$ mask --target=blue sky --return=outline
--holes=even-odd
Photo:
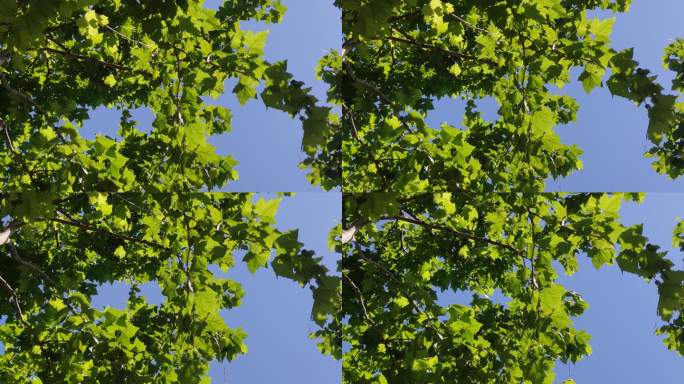
[[[277,279],[271,270],[261,269],[251,276],[244,265],[239,263],[236,268],[230,271],[228,276],[242,283],[246,293],[242,306],[222,313],[230,327],[242,326],[250,336],[246,342],[250,352],[231,363],[212,366],[211,375],[214,383],[243,383],[247,384],[272,383],[292,384],[313,383],[339,383],[341,372],[341,363],[330,357],[321,355],[314,341],[308,338],[308,334],[318,328],[309,320],[312,301],[309,289],[303,289],[290,280]],[[301,193],[294,197],[283,199],[277,218],[279,229],[299,228],[300,237],[306,248],[315,250],[317,254],[324,257],[324,264],[334,272],[339,255],[328,250],[327,241],[328,231],[341,220],[340,193]],[[226,372],[224,381],[224,367]]]

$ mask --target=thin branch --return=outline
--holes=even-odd
[[[349,119],[351,123],[352,130],[352,134],[354,138],[358,143],[363,145],[364,144],[362,140],[361,140],[356,126],[353,114],[349,107],[344,103],[342,103],[343,108],[346,113],[349,117]]]
[[[380,270],[400,286],[404,283],[390,270],[380,263],[366,256],[361,246],[358,242],[354,242],[355,249],[356,249],[360,257]],[[419,304],[412,298],[410,294],[403,292],[403,293],[407,298],[411,306],[416,312],[416,313],[420,313],[425,315],[432,320],[438,320],[430,314],[429,314],[424,310],[420,308]],[[445,339],[440,332],[436,327],[428,325],[430,327],[434,330],[440,339],[441,340]]]
[[[189,221],[186,215],[185,220],[185,225],[187,240],[187,254],[186,261],[184,267],[184,272],[186,275],[186,288],[190,294],[194,292],[191,280],[191,271],[190,273],[192,253],[190,239],[190,230]]]
[[[153,47],[142,42],[134,39],[127,36],[110,26],[105,24],[104,28],[105,28],[116,34],[121,37],[130,42],[136,44],[143,46],[149,49],[153,49]]]
[[[20,256],[16,247],[14,243],[10,242],[8,244],[11,250],[13,258],[18,262],[23,265],[35,271],[43,278],[45,286],[50,286],[57,291],[58,286],[56,282],[50,278],[50,276],[37,265],[28,261],[24,259]],[[65,305],[70,312],[74,315],[83,317],[82,313],[77,311],[70,301],[70,298],[67,294],[67,297],[61,297]],[[98,344],[99,342],[95,336],[91,334],[91,336]],[[85,317],[84,319],[87,323],[88,320]],[[30,328],[30,324],[26,323],[29,328]],[[37,337],[35,338],[40,342]]]
[[[25,266],[33,270],[39,274],[43,279],[43,280],[47,282],[56,289],[57,285],[51,277],[39,267],[33,263],[28,261],[24,259],[20,256],[16,247],[14,243],[10,241],[8,244],[10,248],[13,257],[16,261]]]
[[[363,311],[364,317],[364,318],[372,324],[373,322],[371,318],[369,317],[362,292],[352,279],[348,277],[348,275],[343,273],[342,276],[348,283],[356,293],[358,297]]]
[[[536,279],[535,265],[537,248],[536,243],[535,228],[534,221],[532,217],[531,209],[528,208],[527,212],[528,220],[530,227],[532,242],[530,245],[531,249],[529,252],[529,256],[531,267],[531,271],[530,282],[532,286],[535,290],[539,289]]]
[[[26,321],[18,296],[16,292],[8,282],[4,279],[2,275],[0,275],[0,282],[5,289],[9,292],[12,297],[12,301],[13,301],[17,310],[21,322],[26,323]]]
[[[422,12],[418,10],[416,11],[415,11],[391,17],[388,20],[389,23],[391,23],[404,20],[413,17],[422,16]]]
[[[0,80],[2,80],[3,87],[11,94],[29,104],[35,107],[35,109],[47,118],[49,116],[44,109],[30,96],[11,87],[4,73],[0,73]],[[4,127],[6,136],[6,140],[8,140],[10,146],[12,145],[11,141],[7,127],[5,123],[3,122]],[[66,141],[59,129],[55,129],[55,133],[56,133],[60,141],[65,142]]]
[[[482,32],[486,34],[491,35],[491,34],[488,30],[478,27],[475,25],[469,22],[463,18],[457,15],[452,13],[447,15],[451,17],[470,27],[475,30]]]
[[[0,129],[2,129],[5,135],[5,139],[8,146],[11,152],[16,154],[17,152],[12,142],[11,136],[10,135],[8,126],[2,118],[0,118]]]
[[[57,212],[68,219],[64,219],[57,217],[49,218],[50,221],[58,222],[64,224],[78,227],[87,231],[98,232],[117,239],[138,243],[165,250],[170,250],[169,248],[158,243],[125,235],[112,232],[103,228],[97,227],[90,224],[79,221],[64,212],[58,210]]]
[[[390,216],[382,218],[382,219],[403,221],[418,225],[430,230],[435,230],[446,231],[463,238],[466,238],[502,247],[507,249],[517,254],[521,253],[519,250],[512,246],[501,242],[478,236],[447,227],[433,224],[418,219],[402,216]]]
[[[415,46],[424,50],[436,50],[448,55],[462,60],[466,59],[475,60],[481,60],[474,56],[454,51],[444,48],[433,45],[423,43],[416,40],[411,37],[400,30],[392,29],[396,32],[405,37],[394,36],[390,35],[385,37],[386,39],[398,42]]]
[[[345,60],[345,66],[347,74],[356,82],[371,90],[377,94],[386,103],[392,105],[393,103],[378,87],[372,84],[365,80],[358,77],[354,72],[349,62]]]
[[[32,105],[42,114],[46,114],[44,109],[40,105],[36,103],[32,97],[28,95],[14,89],[9,85],[6,77],[4,73],[0,73],[0,80],[2,80],[3,87],[11,94],[18,98],[22,99],[25,102]]]
[[[373,150],[368,144],[362,141],[359,135],[355,122],[353,114],[350,108],[346,104],[342,103],[343,109],[349,117],[351,123],[352,129],[352,135],[359,144],[368,148],[367,152],[370,159],[375,165],[380,177],[383,177],[381,190],[386,190],[385,187],[388,181],[384,177],[385,172],[381,163],[374,155]]]
[[[67,51],[60,50],[47,47],[43,47],[42,49],[49,52],[60,54],[66,57],[82,61],[92,62],[106,67],[120,70],[131,71],[132,69],[123,65],[115,63],[112,63],[105,61],[92,57],[78,54]]]

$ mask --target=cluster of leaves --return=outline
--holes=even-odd
[[[631,194],[543,194],[545,180],[569,175],[582,167],[579,148],[561,143],[554,127],[574,121],[579,107],[575,99],[552,91],[569,83],[574,69],[581,69],[579,80],[587,93],[606,82],[611,93],[647,105],[650,121],[647,134],[655,146],[646,156],[657,156],[654,168],[673,177],[684,173],[681,161],[682,106],[673,95],[666,95],[654,76],[632,59],[632,50],[616,51],[610,47],[610,35],[615,19],[588,19],[587,12],[599,9],[616,13],[628,11],[631,0],[494,0],[490,1],[412,0],[341,0],[345,45],[335,69],[344,78],[336,91],[343,109],[342,171],[344,199],[342,336],[345,344],[343,381],[351,383],[448,383],[553,383],[555,361],[574,362],[591,353],[588,334],[574,329],[571,318],[580,315],[587,306],[578,292],[570,292],[556,283],[559,264],[568,275],[576,272],[578,255],[588,255],[596,268],[610,263],[657,284],[661,296],[657,311],[666,323],[659,330],[669,348],[684,353],[684,273],[643,236],[642,225],[627,227],[620,223],[618,211],[622,200],[640,201],[644,196]],[[462,126],[430,127],[425,120],[437,100],[445,98],[466,107]],[[677,73],[672,89],[682,92],[682,39],[667,48],[666,66]],[[498,103],[498,117],[492,122],[482,118],[478,104],[489,97]],[[445,304],[445,291],[473,293],[470,305]],[[675,245],[682,246],[684,223],[675,230]],[[503,300],[489,298],[495,291]]]
[[[654,146],[645,154],[648,158],[655,157],[653,167],[659,174],[665,174],[674,179],[684,174],[684,102],[678,100],[678,96],[664,93],[664,89],[657,81],[656,76],[651,74],[649,70],[639,67],[637,62],[633,60],[633,49],[627,49],[616,54],[611,61],[611,68],[612,74],[607,84],[612,94],[624,97],[633,101],[638,105],[645,104],[649,115],[648,137]],[[671,89],[681,95],[684,91],[684,40],[678,39],[667,47],[663,60],[664,66],[675,73]]]
[[[130,1],[64,0],[23,2],[3,1],[0,16],[0,129],[3,137],[0,158],[3,168],[0,179],[3,190],[56,190],[62,193],[88,191],[186,191],[219,188],[238,177],[234,167],[237,161],[229,156],[219,156],[207,140],[208,136],[230,131],[232,114],[228,108],[205,101],[223,93],[226,80],[235,79],[237,83],[232,91],[242,104],[256,97],[259,84],[265,85],[261,97],[266,106],[281,109],[302,120],[304,132],[302,146],[308,157],[302,165],[316,175],[323,173],[334,179],[336,168],[317,159],[328,156],[328,142],[336,125],[328,123],[330,107],[321,106],[301,83],[292,79],[285,62],[269,63],[262,57],[268,31],[256,32],[241,30],[241,21],[253,19],[265,22],[278,22],[285,8],[277,0],[227,1],[216,11],[206,8],[198,0],[146,2]],[[99,135],[93,140],[84,139],[78,130],[97,107],[115,108],[122,113],[117,139]],[[151,129],[141,129],[131,117],[131,110],[147,107],[155,117]],[[312,181],[331,189],[332,184],[322,182],[321,177],[311,177]]]
[[[340,279],[330,274],[313,252],[302,248],[297,231],[281,232],[274,227],[279,199],[255,201],[252,194],[215,194],[198,192],[220,188],[238,177],[233,157],[218,155],[207,138],[231,131],[232,110],[208,100],[223,94],[227,80],[237,83],[231,91],[242,105],[257,96],[268,107],[278,109],[302,120],[304,161],[311,182],[327,190],[340,185],[338,117],[288,72],[286,61],[271,63],[263,58],[268,31],[256,32],[241,29],[242,21],[279,22],[285,9],[279,0],[225,0],[216,11],[206,8],[201,0],[143,2],[131,0],[100,1],[96,0],[26,1],[0,0],[0,189],[0,259],[0,339],[5,351],[0,357],[0,383],[162,382],[171,383],[209,382],[208,365],[211,360],[231,360],[246,351],[243,330],[227,328],[219,312],[239,305],[243,292],[240,283],[220,277],[212,271],[234,267],[234,253],[242,254],[251,273],[264,266],[312,291],[313,303],[311,318],[320,328],[312,334],[323,352],[340,358],[339,323],[335,317],[340,303]],[[121,115],[117,137],[84,138],[80,130],[97,108],[116,109]],[[91,300],[100,285],[116,281],[130,284],[128,304],[125,309],[94,308]],[[159,305],[150,304],[140,290],[145,283],[157,283],[165,300]],[[142,127],[132,118],[134,109],[147,109],[155,116],[151,127]],[[323,62],[320,72],[330,83],[336,80],[324,74],[327,67]]]
[[[502,1],[427,1],[399,0],[381,3],[352,0],[344,2],[343,27],[348,51],[344,59],[344,120],[347,124],[343,146],[343,177],[347,192],[394,191],[400,192],[476,190],[543,192],[545,179],[565,176],[581,167],[579,148],[562,144],[553,127],[574,121],[578,106],[574,98],[553,94],[550,86],[561,87],[570,81],[571,68],[584,68],[579,78],[587,92],[599,85],[614,53],[608,42],[614,19],[587,19],[586,10],[598,8],[615,11],[626,11],[629,2],[553,0],[537,1],[518,0]],[[466,110],[462,128],[445,124],[438,128],[429,127],[425,119],[440,97],[463,101]],[[492,97],[498,104],[498,120],[491,122],[481,118],[476,101]]]
[[[682,310],[682,273],[673,271],[671,261],[642,235],[643,225],[625,226],[618,221],[621,201],[638,201],[644,197],[638,194],[454,194],[446,192],[409,195],[394,193],[350,194],[344,200],[344,222],[356,228],[353,238],[345,246],[343,262],[343,340],[348,345],[344,360],[344,383],[553,383],[555,361],[574,362],[591,353],[588,333],[574,328],[572,318],[581,315],[588,305],[578,292],[568,291],[556,282],[560,272],[571,276],[578,268],[577,258],[585,254],[596,268],[616,263],[624,270],[657,282],[661,293],[660,314]],[[675,331],[668,340],[682,350],[680,317],[671,324]],[[472,301],[467,305],[454,303],[453,292],[472,293]]]
[[[225,271],[235,265],[234,251],[241,251],[251,273],[270,264],[275,274],[310,287],[314,298],[312,319],[322,327],[333,320],[339,297],[339,279],[329,275],[313,252],[303,249],[295,231],[282,232],[273,227],[279,200],[256,200],[252,194],[224,194],[220,193],[172,194],[107,193],[75,194],[55,200],[33,193],[0,195],[0,215],[10,235],[5,238],[0,261],[0,287],[8,299],[0,301],[0,316],[6,320],[0,327],[0,339],[6,350],[0,358],[0,381],[10,383],[160,382],[171,383],[208,382],[207,371],[210,360],[230,360],[247,351],[242,330],[228,328],[218,312],[239,305],[243,294],[241,283],[215,274],[217,268]],[[130,284],[128,303],[125,309],[106,307],[102,311],[92,307],[92,299],[101,283],[123,281]],[[160,305],[150,304],[141,293],[140,286],[150,282],[158,284],[164,300]],[[334,342],[319,333],[326,347]]]
[[[552,127],[574,121],[578,106],[572,97],[555,95],[549,86],[562,87],[569,82],[572,68],[582,68],[579,79],[587,93],[601,85],[608,69],[612,73],[606,83],[612,94],[646,105],[650,120],[648,136],[654,146],[644,156],[657,158],[652,165],[656,171],[674,178],[684,173],[684,161],[682,157],[683,105],[676,95],[666,94],[654,75],[633,60],[633,50],[615,51],[610,46],[610,35],[615,19],[587,19],[587,10],[603,9],[618,12],[628,11],[631,1],[565,1],[557,0],[535,1],[518,0],[483,2],[479,1],[399,0],[384,3],[350,0],[343,3],[343,22],[347,51],[341,73],[346,76],[342,92],[345,122],[350,129],[345,130],[343,169],[344,180],[350,191],[390,190],[408,192],[484,188],[493,191],[510,191],[521,179],[536,180],[528,189],[542,191],[544,177],[561,177],[581,168],[579,148],[562,144]],[[424,119],[442,97],[464,104],[466,112],[460,128],[445,124],[437,129],[428,126]],[[676,74],[671,90],[682,94],[684,40],[678,39],[665,49],[664,65]],[[498,121],[482,120],[475,102],[491,96],[498,104]]]
[[[684,355],[684,271],[661,270],[660,275],[664,277],[663,281],[658,285],[660,297],[658,308],[658,312],[661,317],[666,323],[657,330],[658,334],[666,335],[664,342],[671,350],[677,351],[680,355]],[[680,221],[675,227],[673,233],[673,246],[678,248],[684,253],[684,221]]]

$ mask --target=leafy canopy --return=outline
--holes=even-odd
[[[231,360],[247,351],[242,329],[227,327],[218,312],[238,306],[243,293],[240,283],[213,274],[213,268],[232,269],[237,251],[252,272],[265,267],[312,290],[312,318],[319,328],[311,334],[323,352],[340,358],[339,324],[335,318],[340,292],[339,278],[331,275],[312,251],[304,249],[296,231],[277,231],[274,220],[279,200],[255,200],[251,194],[218,194],[198,192],[220,188],[238,177],[232,156],[219,156],[207,140],[211,135],[230,132],[232,111],[208,100],[222,94],[228,79],[237,83],[231,91],[242,104],[254,98],[300,119],[304,133],[302,144],[310,181],[328,190],[339,184],[337,119],[330,107],[321,105],[304,84],[294,79],[283,60],[272,64],[263,58],[268,32],[242,30],[241,21],[279,22],[285,9],[278,0],[224,1],[217,11],[205,8],[202,1],[42,0],[38,1],[0,1],[0,184],[0,291],[4,292],[0,304],[0,339],[5,351],[0,357],[0,383],[154,382],[177,383],[208,382],[207,371],[210,360]],[[79,130],[97,107],[117,109],[121,114],[117,137],[84,138]],[[120,280],[132,286],[125,309],[94,309],[91,300],[101,284]],[[149,304],[139,289],[145,283],[157,283],[165,299],[161,305]],[[141,127],[131,116],[137,108],[148,108],[155,117],[151,128]],[[321,63],[321,77],[328,67]]]
[[[208,382],[207,370],[210,360],[228,361],[247,351],[243,329],[227,327],[219,311],[238,306],[244,293],[240,283],[213,273],[218,268],[224,271],[234,267],[237,250],[251,272],[270,265],[275,274],[309,287],[313,296],[312,320],[321,328],[311,336],[319,338],[322,352],[339,355],[334,333],[330,331],[339,300],[339,278],[331,276],[312,251],[304,249],[296,231],[283,232],[276,229],[274,218],[280,199],[254,199],[254,195],[213,193],[179,194],[102,193],[74,194],[55,200],[44,194],[0,194],[0,214],[3,218],[3,230],[11,233],[3,242],[0,258],[0,286],[4,299],[0,301],[0,316],[6,320],[0,327],[0,339],[6,351],[0,357],[0,381],[10,383],[158,382],[171,383]],[[94,308],[91,301],[101,284],[120,280],[131,285],[127,305],[123,310],[107,307],[101,310]],[[157,283],[164,298],[160,305],[150,304],[141,293],[140,286],[150,282]]]
[[[513,191],[542,192],[546,179],[562,177],[582,168],[580,148],[562,143],[554,128],[575,121],[579,106],[573,97],[558,94],[556,90],[573,81],[579,81],[588,93],[605,82],[612,94],[646,105],[650,119],[647,135],[654,145],[645,156],[655,158],[653,168],[676,178],[684,167],[681,158],[682,105],[675,95],[667,94],[652,74],[632,59],[633,50],[615,51],[610,45],[610,34],[616,18],[588,18],[587,11],[601,9],[616,13],[628,11],[630,1],[526,0],[489,1],[397,0],[382,2],[347,0],[341,2],[345,45],[339,71],[345,80],[339,96],[343,99],[344,136],[343,143],[343,171],[344,189],[351,192],[390,191],[401,192],[479,190],[500,192]],[[439,127],[430,127],[425,120],[438,99],[449,99],[452,105],[462,104],[466,109],[462,122],[455,126],[446,123]],[[672,89],[682,95],[682,39],[668,46],[664,61],[666,67],[677,73]],[[499,107],[496,121],[483,120],[476,102],[492,98]],[[570,78],[574,70],[580,70],[578,79]]]
[[[657,285],[660,296],[658,312],[666,322],[657,332],[666,334],[665,345],[680,353],[684,352],[682,338],[682,315],[684,308],[684,272],[676,270],[663,252],[643,235],[643,225],[624,226],[619,220],[621,201],[640,201],[642,194],[543,194],[529,195],[509,193],[490,194],[445,192],[408,195],[395,193],[349,194],[344,199],[344,224],[356,229],[353,238],[344,245],[342,307],[343,340],[345,344],[343,383],[553,383],[555,362],[576,362],[591,354],[590,335],[574,326],[574,318],[581,315],[589,305],[579,292],[567,290],[556,281],[560,274],[573,275],[578,269],[578,257],[588,257],[596,268],[615,264],[625,272],[636,274]],[[468,305],[453,303],[456,293],[473,296]],[[681,246],[684,224],[679,224],[674,243]]]
[[[285,8],[276,0],[226,1],[216,11],[205,8],[198,0],[152,2],[77,0],[27,2],[3,1],[0,13],[0,126],[2,141],[0,182],[4,191],[51,190],[62,193],[89,191],[191,191],[220,188],[238,177],[234,167],[238,162],[230,156],[220,156],[207,140],[209,136],[231,131],[232,112],[227,108],[207,101],[222,94],[227,80],[234,79],[236,84],[232,91],[242,104],[259,95],[258,86],[263,85],[260,97],[267,107],[277,108],[301,119],[304,132],[302,147],[306,155],[302,166],[311,170],[311,181],[328,189],[334,185],[329,181],[323,182],[321,174],[334,179],[336,168],[323,160],[330,150],[326,145],[334,127],[330,107],[321,106],[304,85],[287,72],[286,62],[268,63],[262,55],[269,31],[255,32],[241,29],[241,20],[257,20],[270,23],[279,21]],[[97,107],[113,108],[121,112],[117,139],[100,135],[92,140],[84,138],[78,130]],[[151,129],[142,129],[132,118],[131,110],[146,108],[155,116]]]
[[[655,157],[654,168],[675,178],[684,172],[681,162],[681,103],[632,59],[632,50],[617,51],[610,47],[610,35],[615,18],[588,18],[588,11],[600,9],[617,13],[629,11],[630,0],[502,0],[498,1],[402,0],[377,1],[341,0],[345,42],[335,70],[344,79],[336,94],[343,106],[342,164],[344,200],[343,304],[341,318],[345,345],[343,381],[351,383],[552,383],[555,361],[574,362],[590,354],[589,335],[574,328],[572,320],[588,307],[578,292],[570,292],[555,282],[559,273],[573,274],[577,269],[577,256],[586,255],[596,268],[611,264],[656,283],[660,294],[658,313],[666,323],[658,329],[669,348],[683,353],[684,276],[657,246],[647,242],[641,225],[626,227],[618,221],[621,200],[641,201],[641,194],[544,194],[545,180],[569,175],[582,167],[579,148],[561,143],[554,127],[574,121],[579,107],[577,101],[554,90],[579,80],[587,93],[605,83],[612,94],[646,105],[650,119],[647,134],[653,145],[646,156]],[[438,98],[465,105],[462,124],[431,127],[425,121]],[[668,46],[664,64],[677,73],[672,89],[682,92],[682,40]],[[488,97],[498,104],[498,116],[493,122],[483,119],[477,103]],[[470,305],[444,305],[444,292],[473,294]],[[682,225],[674,230],[675,245],[681,246]],[[571,78],[574,69],[581,70],[578,79]]]

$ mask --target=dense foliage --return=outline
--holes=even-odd
[[[343,359],[343,383],[552,383],[555,362],[575,362],[590,354],[589,335],[572,325],[589,303],[557,283],[558,274],[576,272],[578,257],[589,257],[596,268],[612,264],[657,284],[660,298],[657,310],[664,323],[658,330],[667,347],[684,355],[684,275],[658,246],[648,242],[641,225],[624,226],[618,214],[623,201],[641,201],[643,194],[544,194],[545,181],[579,171],[581,149],[561,142],[554,128],[576,120],[578,101],[555,91],[572,81],[574,70],[587,93],[600,86],[647,108],[650,122],[644,130],[653,146],[647,152],[656,171],[675,179],[684,173],[684,40],[675,40],[665,51],[664,65],[675,74],[671,93],[633,59],[633,50],[614,51],[609,40],[614,19],[588,18],[588,11],[627,12],[632,0],[335,0],[342,13],[343,47],[322,57],[316,72],[329,87],[325,106],[288,72],[286,61],[270,63],[263,58],[267,33],[242,30],[241,21],[279,22],[285,9],[278,0],[225,0],[216,11],[205,8],[202,1],[0,0],[0,187],[0,321],[0,339],[6,351],[0,358],[0,381],[11,383],[208,382],[207,367],[211,360],[231,360],[246,350],[243,331],[226,327],[218,311],[240,305],[242,285],[211,272],[233,267],[239,254],[252,272],[263,266],[312,290],[316,339],[322,352]],[[232,111],[208,100],[223,93],[229,79],[237,85],[231,90],[241,104],[255,98],[302,121],[304,167],[312,184],[343,190],[343,225],[330,233],[330,244],[343,254],[339,281],[298,240],[297,231],[281,232],[274,225],[278,199],[264,201],[249,194],[199,193],[219,189],[238,177],[233,157],[219,155],[206,139],[230,131]],[[96,108],[119,110],[118,137],[84,138],[79,131]],[[125,281],[131,286],[126,309],[94,309],[91,300],[101,283]],[[461,125],[430,127],[425,120],[440,98],[466,107]],[[165,301],[150,305],[139,288],[146,283],[158,283]],[[498,104],[498,118],[490,122],[481,116],[479,102],[489,97]],[[154,114],[152,127],[141,127],[131,116],[140,107]],[[673,244],[684,252],[683,221],[673,231]],[[454,295],[470,295],[469,303],[451,304]]]
[[[621,12],[628,10],[630,1],[547,0],[543,1],[428,1],[396,0],[385,2],[342,0],[345,39],[344,64],[339,64],[345,77],[342,93],[344,118],[343,177],[346,192],[393,191],[397,192],[479,190],[500,192],[511,191],[544,191],[544,180],[566,176],[582,167],[579,157],[582,149],[561,143],[554,127],[574,121],[579,107],[575,99],[553,90],[570,83],[572,69],[581,69],[579,80],[587,92],[602,85],[606,72],[611,71],[606,83],[612,93],[647,105],[651,121],[647,132],[654,145],[647,155],[657,157],[654,168],[675,178],[681,168],[681,105],[674,95],[665,94],[653,75],[632,60],[632,50],[617,52],[610,47],[610,35],[615,19],[588,18],[586,11],[600,9]],[[445,98],[465,105],[466,112],[461,126],[429,127],[424,120],[436,101]],[[673,89],[682,92],[682,41],[678,40],[669,47],[665,59],[667,66],[678,73]],[[492,97],[498,105],[498,119],[492,122],[482,119],[476,101]]]
[[[682,158],[682,103],[632,58],[633,50],[615,51],[609,43],[614,19],[588,18],[589,11],[602,10],[617,13],[629,11],[630,0],[492,0],[488,1],[414,0],[342,0],[344,44],[338,66],[344,80],[339,92],[343,108],[343,148],[344,234],[342,325],[345,345],[343,380],[349,383],[552,383],[555,361],[574,362],[591,353],[588,334],[574,329],[572,319],[587,308],[579,292],[570,292],[555,282],[559,273],[574,274],[579,256],[590,257],[596,269],[610,263],[657,284],[660,296],[658,313],[666,323],[658,329],[669,348],[684,354],[684,273],[642,235],[642,225],[627,227],[620,223],[619,210],[622,199],[641,201],[638,194],[544,194],[545,180],[566,176],[582,168],[580,148],[562,143],[554,128],[574,121],[579,107],[577,101],[556,91],[572,81],[571,74],[580,69],[578,80],[587,92],[605,84],[613,95],[627,98],[648,108],[650,123],[644,130],[653,144],[646,157],[654,157],[653,168],[674,178],[684,173]],[[466,107],[461,126],[430,127],[425,119],[440,98]],[[672,90],[682,92],[682,39],[668,46],[664,64],[676,74]],[[487,97],[498,104],[498,116],[493,122],[482,118],[479,105]],[[455,294],[472,294],[469,305],[446,305]],[[674,244],[682,246],[682,224],[674,232]]]
[[[236,84],[232,91],[242,104],[256,97],[259,85],[265,86],[260,95],[266,106],[283,110],[301,119],[304,132],[302,147],[307,156],[302,166],[311,169],[311,181],[328,189],[334,186],[326,179],[336,179],[339,169],[328,159],[336,117],[330,114],[330,107],[320,106],[304,85],[287,72],[286,62],[269,63],[262,57],[268,31],[254,32],[241,29],[241,20],[257,20],[269,23],[279,21],[285,8],[277,1],[226,1],[215,11],[204,7],[201,1],[170,1],[148,2],[126,1],[64,0],[60,1],[1,1],[0,16],[0,130],[3,136],[0,157],[3,168],[0,178],[3,191],[52,190],[61,192],[102,191],[190,191],[220,188],[238,177],[234,167],[237,161],[230,156],[219,156],[207,140],[207,136],[228,132],[231,128],[231,110],[207,100],[223,93],[226,80],[235,79]],[[110,107],[122,112],[117,139],[98,135],[93,141],[83,138],[78,130],[96,107]],[[131,110],[147,107],[155,117],[151,127],[141,127],[131,118]]]
[[[573,275],[578,269],[578,257],[589,257],[596,268],[615,263],[624,271],[637,274],[657,284],[661,295],[658,311],[670,323],[659,330],[668,334],[666,345],[684,354],[681,313],[684,308],[684,272],[674,270],[666,255],[644,237],[642,225],[624,226],[618,221],[621,200],[641,200],[640,194],[538,194],[528,196],[514,193],[480,194],[447,193],[404,195],[392,193],[355,194],[345,197],[344,221],[357,229],[345,247],[343,262],[343,340],[347,343],[344,360],[344,381],[351,383],[553,383],[555,361],[576,362],[591,353],[588,333],[574,328],[572,318],[581,315],[588,305],[579,292],[569,291],[556,282],[559,274]],[[454,304],[454,293],[473,296],[469,304]],[[680,223],[677,241],[682,239]]]
[[[277,231],[274,219],[279,200],[255,200],[251,194],[198,193],[221,188],[238,177],[233,157],[218,155],[207,137],[231,131],[231,110],[208,99],[222,94],[229,79],[237,85],[231,90],[242,104],[258,96],[266,106],[278,109],[302,120],[304,167],[310,170],[309,180],[327,190],[339,184],[339,151],[338,118],[287,71],[286,61],[270,63],[263,58],[268,31],[256,32],[241,29],[242,21],[279,22],[285,9],[278,0],[223,1],[217,11],[204,7],[202,1],[61,0],[63,1],[0,1],[0,190],[0,339],[5,351],[0,357],[0,383],[183,383],[208,382],[208,362],[231,360],[246,351],[243,330],[228,328],[218,312],[239,305],[243,292],[240,283],[214,275],[212,267],[227,270],[235,265],[234,256],[243,254],[250,272],[268,265],[277,275],[311,288],[313,299],[312,320],[320,327],[312,333],[324,353],[340,356],[338,324],[335,319],[341,284],[298,239],[297,231]],[[112,108],[121,113],[117,137],[84,138],[79,131],[97,108]],[[91,300],[101,284],[117,281],[131,284],[127,308],[95,310]],[[157,283],[165,300],[159,305],[149,304],[139,289],[145,283]],[[154,116],[152,127],[140,126],[132,117],[133,109],[147,108]]]
[[[239,282],[216,275],[210,268],[230,269],[235,265],[234,252],[241,249],[250,272],[270,265],[277,276],[285,277],[311,288],[314,300],[312,319],[322,328],[317,333],[323,353],[338,353],[336,335],[325,330],[338,309],[339,278],[329,275],[316,256],[297,240],[297,231],[280,232],[274,226],[279,199],[254,199],[251,194],[200,193],[196,194],[169,194],[109,193],[73,194],[59,200],[49,200],[48,196],[25,193],[0,196],[0,216],[4,217],[1,237],[0,272],[0,289],[6,299],[0,300],[0,314],[6,321],[0,328],[0,341],[4,344],[5,354],[0,357],[0,381],[4,383],[145,383],[154,382],[175,383],[208,382],[207,371],[210,360],[230,360],[247,351],[242,330],[228,328],[219,314],[221,310],[238,306],[244,293]],[[127,306],[124,310],[105,307],[102,311],[92,307],[91,300],[101,284],[120,280],[131,285]],[[141,293],[140,285],[153,281],[160,287],[164,300],[160,305],[150,304]]]

